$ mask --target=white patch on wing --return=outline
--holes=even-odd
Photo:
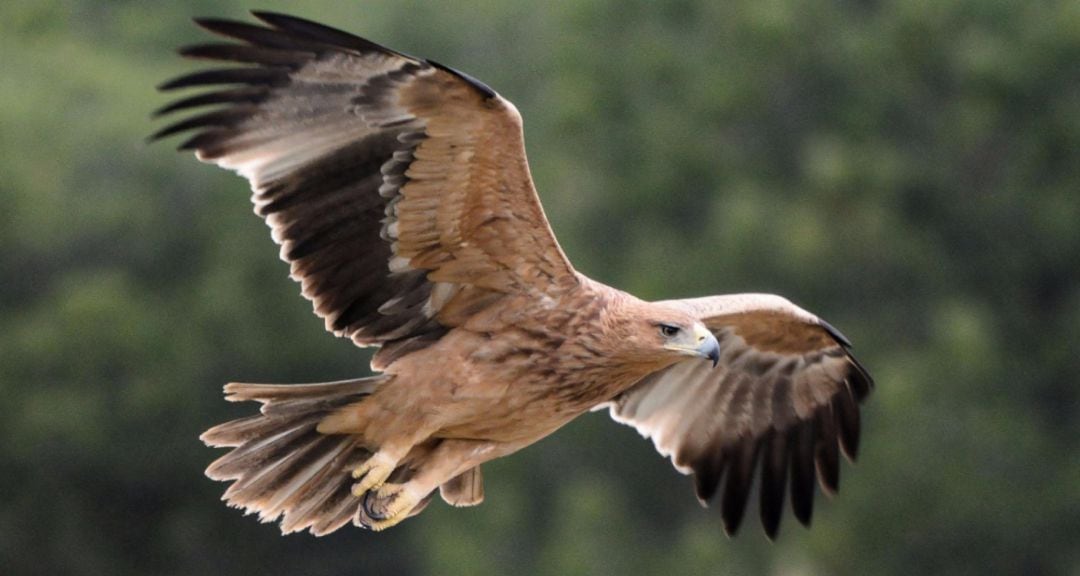
[[[401,297],[392,297],[381,305],[378,309],[378,313],[387,314],[390,309],[391,309],[404,299]]]
[[[460,289],[457,285],[445,283],[435,283],[432,288],[431,292],[428,299],[423,306],[423,312],[426,317],[433,318],[443,307]]]
[[[381,126],[392,123],[406,123],[416,118],[399,106],[382,104],[378,109],[356,107],[351,102],[368,84],[371,78],[378,78],[403,66],[404,62],[400,57],[376,53],[367,54],[361,58],[348,54],[334,53],[308,63],[290,75],[290,88],[275,93],[273,98],[259,105],[259,111],[237,128],[239,134],[229,142],[234,152],[212,161],[247,178],[255,189],[286,175],[300,167],[378,131]],[[353,115],[341,113],[352,109]]]
[[[389,270],[393,273],[404,273],[412,270],[409,259],[401,256],[393,256],[388,263]]]

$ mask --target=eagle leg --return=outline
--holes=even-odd
[[[429,451],[411,454],[407,460],[412,468],[401,474],[396,474],[388,481],[366,492],[354,518],[354,524],[376,530],[388,528],[417,513],[429,503],[435,491],[452,480],[470,480],[473,487],[472,499],[462,504],[471,505],[479,504],[483,497],[478,465],[511,449],[485,441],[453,439],[443,439]]]

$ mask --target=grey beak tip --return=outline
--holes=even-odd
[[[720,348],[718,343],[715,338],[711,338],[701,347],[702,356],[711,361],[714,369],[718,365],[720,358]]]

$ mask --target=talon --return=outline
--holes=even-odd
[[[366,516],[371,519],[377,521],[385,520],[387,518],[382,513],[376,510],[373,506],[374,505],[373,498],[376,492],[370,491],[365,494],[362,503],[363,511]]]
[[[393,526],[410,516],[411,511],[424,499],[415,495],[402,484],[384,484],[378,488],[367,492],[364,497],[357,513],[356,523],[375,531],[379,531]]]
[[[352,478],[360,480],[350,488],[353,495],[359,497],[372,490],[378,488],[384,484],[396,467],[397,462],[392,460],[381,453],[377,453],[352,470]]]

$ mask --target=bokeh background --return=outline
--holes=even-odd
[[[145,2],[9,0],[0,7],[0,571],[4,574],[398,574],[1080,574],[1080,3],[1067,0],[731,0],[553,0],[545,3],[381,1]],[[442,504],[384,534],[347,529],[328,537],[286,536],[218,502],[224,486],[205,479],[201,470],[218,454],[196,440],[202,429],[251,409],[222,402],[220,387],[226,381],[303,382],[365,375],[369,354],[323,332],[251,208],[244,180],[142,139],[158,126],[148,113],[169,100],[153,86],[194,66],[174,56],[175,47],[208,39],[189,22],[195,14],[243,18],[252,7],[293,12],[468,71],[495,87],[522,110],[535,178],[557,235],[580,271],[650,299],[752,290],[782,293],[843,329],[879,383],[865,408],[863,449],[857,466],[845,466],[839,497],[818,500],[812,529],[804,530],[788,512],[777,544],[763,538],[754,510],[735,539],[724,538],[717,511],[699,508],[689,483],[632,430],[593,413],[518,455],[485,466],[487,503],[455,511]]]

